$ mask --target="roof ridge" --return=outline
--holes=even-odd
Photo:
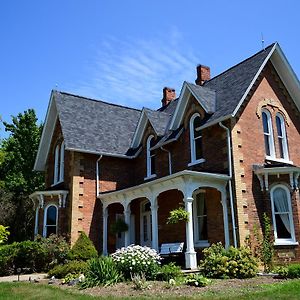
[[[204,88],[213,92],[216,92],[216,90],[209,87],[208,87],[201,85],[197,85],[197,84],[186,81],[185,80],[186,84],[201,88]],[[220,75],[222,74],[217,75],[216,77]]]
[[[269,48],[272,48],[278,42],[275,42],[271,44],[264,49],[263,49],[258,52],[257,52],[249,57],[236,64],[229,68],[225,70],[219,74],[208,80],[204,82],[203,86],[209,82],[217,78],[227,72],[242,64],[247,61],[253,58],[263,52],[269,50]]]
[[[131,110],[133,110],[141,112],[141,109],[134,108],[118,104],[112,103],[105,101],[96,99],[83,96],[74,94],[67,92],[55,90],[52,91],[55,92],[56,92],[61,94],[75,97],[80,98],[86,100],[97,102],[114,106]]]

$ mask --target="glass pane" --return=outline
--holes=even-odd
[[[199,138],[195,140],[195,146],[196,158],[197,160],[202,158],[203,157],[202,146],[202,138]]]
[[[265,135],[264,134],[265,149],[266,155],[270,156],[270,149],[269,140],[269,136]]]
[[[47,220],[46,225],[56,225],[56,220],[57,210],[55,206],[50,206],[49,208],[48,206],[47,213]]]
[[[56,234],[56,226],[47,226],[46,229],[46,237],[48,237],[52,234]]]
[[[287,238],[287,239],[291,238],[291,234],[288,231],[282,220],[282,218],[280,214],[276,214],[275,217],[276,222],[277,238]]]
[[[198,223],[198,240],[206,240],[208,239],[207,230],[207,216],[197,217]]]
[[[276,118],[276,124],[278,136],[282,137],[282,131],[281,120],[277,115]]]
[[[267,114],[264,112],[262,114],[263,127],[264,133],[271,133],[269,132],[268,119]]]
[[[151,153],[150,152],[151,158],[150,157],[151,163],[151,174],[155,174],[155,156]]]
[[[280,158],[284,158],[283,145],[283,139],[282,138],[278,138],[279,147],[280,153]]]
[[[146,212],[151,211],[151,204],[152,203],[148,202],[144,205],[144,211]]]
[[[198,115],[197,117],[195,117],[193,125],[194,127],[194,138],[199,137],[197,136],[201,136],[201,132],[200,130],[196,130],[201,126],[201,119]]]

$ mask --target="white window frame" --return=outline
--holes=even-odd
[[[146,204],[150,203],[151,202],[147,199],[140,202],[140,243],[142,246],[146,246],[151,247],[152,245],[152,224],[151,209],[150,207],[150,211],[146,211],[145,208]],[[147,233],[148,239],[146,242],[144,239],[144,217],[146,218],[147,228]],[[150,206],[151,208],[151,203]]]
[[[55,231],[57,235],[58,225],[58,206],[55,204],[52,203],[48,204],[45,208],[44,212],[43,229],[43,237],[46,237],[47,233],[47,227],[49,226],[53,227],[54,226],[56,227],[56,230]],[[55,225],[51,225],[47,225],[47,215],[48,209],[52,206],[54,206],[56,209],[56,221]]]
[[[194,113],[190,119],[189,125],[190,135],[190,144],[191,158],[191,162],[187,165],[190,166],[205,162],[205,160],[204,158],[196,159],[196,139],[202,138],[202,135],[196,138],[195,138],[194,134],[194,130],[198,130],[194,128],[194,121],[196,117],[201,117],[199,113]]]
[[[60,148],[60,144],[57,144],[55,148],[55,154],[54,152],[55,157],[54,162],[54,175],[53,184],[57,184],[59,181],[59,160]]]
[[[275,150],[274,139],[272,122],[271,113],[266,109],[262,109],[262,126],[263,124],[263,113],[265,113],[267,117],[267,124],[269,132],[269,134],[265,133],[263,127],[263,131],[264,137],[267,136],[268,138],[268,142],[270,151],[270,155],[267,155],[265,145],[265,140],[264,142],[264,146],[267,160],[268,159],[274,159],[276,158],[275,154]]]
[[[278,143],[281,138],[282,142],[283,152],[283,157],[284,158],[280,157],[280,150],[278,154],[279,158],[284,160],[285,161],[289,161],[289,156],[287,138],[286,131],[285,122],[284,118],[281,113],[277,113],[276,116],[275,120],[277,133]],[[282,131],[282,136],[280,136],[278,131],[277,124],[277,119],[278,117],[280,121],[281,133]]]
[[[273,226],[274,234],[274,245],[299,245],[296,241],[294,225],[293,219],[293,215],[291,201],[291,196],[289,188],[286,185],[282,184],[275,184],[270,190],[271,203],[272,215]],[[277,235],[276,220],[275,215],[276,215],[275,211],[274,202],[274,192],[277,188],[281,188],[286,192],[288,204],[289,211],[288,212],[289,219],[291,231],[291,238],[288,239],[284,238],[278,238]]]
[[[145,180],[148,179],[156,177],[156,174],[154,173],[152,174],[151,166],[153,157],[155,156],[155,154],[151,153],[151,142],[154,137],[155,136],[151,135],[147,138],[146,147],[146,167],[147,167]]]
[[[197,205],[197,195],[201,193],[204,194],[207,192],[204,190],[197,190],[193,195],[194,200],[193,201],[193,209],[194,213],[193,214],[194,232],[194,243],[196,247],[200,247],[202,248],[211,246],[208,240],[200,240],[198,239],[199,235],[198,226]],[[206,219],[208,219],[207,215],[206,214]],[[207,201],[206,198],[205,201]]]
[[[63,182],[64,180],[64,154],[65,150],[64,141],[61,141],[63,142],[57,144],[55,148],[54,157],[55,155],[54,162],[54,175],[53,182],[52,186]]]

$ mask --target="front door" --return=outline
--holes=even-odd
[[[141,208],[140,227],[140,235],[141,245],[151,247],[152,245],[152,231],[151,212],[151,206],[150,202],[148,200],[141,202]]]

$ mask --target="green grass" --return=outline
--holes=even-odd
[[[209,292],[201,293],[201,288],[199,288],[199,294],[189,297],[174,297],[173,299],[201,299],[205,300],[210,299],[214,300],[218,299],[222,300],[231,299],[229,300],[237,299],[242,300],[255,299],[290,299],[288,300],[300,299],[300,280],[294,280],[270,285],[261,285],[259,288],[255,287],[250,287],[246,289],[228,289],[218,292]],[[22,283],[0,283],[0,300],[19,300],[23,299],[27,300],[32,299],[55,300],[60,299],[67,300],[71,299],[80,300],[103,299],[116,299],[113,297],[95,297],[81,294],[77,291],[72,292],[69,290],[62,289],[58,287],[38,284]],[[148,296],[144,298],[140,296],[123,298],[121,299],[148,299],[150,298],[157,299],[157,297],[154,293],[152,298]],[[164,298],[167,299],[172,299],[169,295]]]

